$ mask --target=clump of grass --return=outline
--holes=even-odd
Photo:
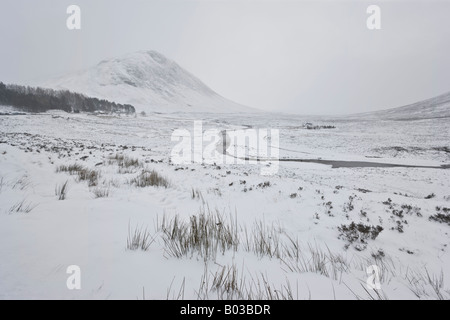
[[[346,212],[350,212],[354,210],[354,203],[353,203],[356,197],[355,195],[351,195],[353,196],[349,196],[349,201],[345,203],[344,202],[343,211]]]
[[[209,188],[207,192],[208,192],[209,195],[211,193],[220,197],[222,196],[222,193],[220,189],[218,188]],[[203,201],[203,198],[202,199]]]
[[[97,187],[92,190],[92,192],[97,199],[100,198],[105,198],[109,197],[110,193],[110,189],[108,188],[101,188]]]
[[[155,238],[151,236],[151,235],[147,228],[141,227],[136,227],[132,230],[130,225],[129,224],[128,232],[127,245],[127,249],[133,251],[137,250],[148,251],[148,250],[155,240]]]
[[[402,206],[401,204],[402,211],[403,209],[405,213],[411,215],[415,214],[418,217],[422,217],[421,210],[421,208],[416,206],[413,207],[412,205],[403,204]]]
[[[136,168],[132,167],[119,167],[117,171],[118,174],[132,174],[136,172]]]
[[[178,215],[169,221],[164,215],[162,223],[159,226],[159,231],[162,232],[162,238],[164,242],[166,253],[170,256],[178,258],[185,256],[192,256],[196,254],[205,260],[215,259],[218,253],[224,254],[228,250],[237,250],[239,241],[236,222],[230,214],[230,219],[226,219],[218,212],[213,213],[209,211],[202,210],[199,215],[195,215],[191,216],[188,222],[180,219]]]
[[[378,249],[376,252],[372,252],[371,255],[372,258],[376,261],[380,260],[380,261],[385,258],[385,253],[382,249]]]
[[[215,272],[210,272],[206,266],[200,282],[200,287],[196,291],[198,300],[208,299],[225,300],[294,300],[294,295],[291,284],[286,279],[286,284],[278,287],[269,282],[267,275],[263,274],[250,275],[249,280],[243,275],[243,271],[239,272],[235,264],[232,265],[219,267]],[[298,300],[298,291],[296,298]]]
[[[55,188],[55,195],[58,196],[58,200],[60,200],[61,201],[66,199],[67,198],[68,186],[68,181],[67,181],[61,185],[57,185]]]
[[[17,180],[13,185],[12,183],[12,189],[18,189],[23,191],[29,187],[31,183],[27,175],[23,175],[22,177]]]
[[[332,209],[334,208],[333,205],[332,201],[328,201],[328,202],[322,204],[325,206],[326,210],[326,214],[331,217],[335,217],[334,216],[332,213]]]
[[[342,238],[348,242],[346,249],[352,244],[357,243],[354,248],[360,251],[364,250],[367,246],[367,241],[370,239],[375,240],[378,236],[384,229],[379,225],[375,227],[362,224],[363,223],[356,224],[353,222],[348,225],[341,225],[338,229],[340,233],[339,238],[342,239]]]
[[[120,167],[123,168],[138,167],[142,166],[138,159],[133,158],[117,153],[115,156],[109,157],[109,164],[116,164]]]
[[[266,228],[265,224],[261,221],[255,223],[252,230],[252,233],[249,237],[247,230],[245,230],[246,240],[245,245],[245,249],[250,252],[254,252],[256,254],[260,257],[266,256],[279,258],[281,257],[280,234],[284,232],[279,227],[277,228],[274,224]]]
[[[142,188],[152,186],[168,188],[170,185],[169,181],[154,170],[149,172],[144,170],[136,177],[131,180],[130,183],[135,185],[138,187]]]
[[[425,298],[439,300],[448,300],[450,297],[450,291],[444,289],[444,275],[442,270],[439,275],[435,274],[430,274],[426,267],[424,273],[413,272],[409,272],[405,277],[408,281],[410,285],[409,287],[411,291],[415,294],[417,298],[421,299]]]
[[[239,294],[240,290],[238,278],[238,271],[235,265],[230,266],[224,266],[217,271],[213,278],[212,285],[212,290],[219,292],[219,295],[223,297],[224,293],[226,293],[228,298],[231,294],[231,298],[235,292]]]
[[[262,183],[260,183],[256,186],[259,188],[260,188],[264,189],[270,187],[271,185],[270,181],[266,181]]]
[[[98,185],[98,179],[100,178],[100,174],[99,171],[94,170],[90,169],[78,164],[72,164],[70,165],[62,165],[57,168],[57,172],[65,172],[70,174],[71,175],[77,175],[79,181],[87,181],[90,188]]]
[[[325,276],[334,280],[338,280],[343,273],[349,271],[351,263],[342,254],[333,254],[330,250],[324,251],[316,245],[308,244],[308,249],[301,249],[298,239],[294,239],[288,236],[289,242],[283,245],[283,257],[280,259],[283,265],[291,272],[304,273],[316,273]]]
[[[194,199],[202,200],[203,203],[205,203],[202,193],[199,189],[197,189],[191,188],[191,197],[194,201]]]
[[[94,187],[98,185],[98,181],[100,177],[100,173],[98,171],[85,168],[84,169],[78,172],[78,177],[79,181],[87,181],[89,186],[90,187]]]
[[[426,199],[430,199],[435,198],[436,195],[433,193],[432,193],[428,195],[424,198]]]
[[[450,213],[450,208],[444,207],[442,207],[436,206],[436,211],[438,211],[438,212],[442,210],[444,213]]]
[[[450,225],[450,214],[448,213],[443,213],[439,212],[429,217],[429,220],[441,223],[445,223],[449,225]]]
[[[57,168],[56,172],[58,173],[63,172],[69,173],[71,175],[75,175],[79,173],[80,171],[85,170],[85,167],[81,165],[77,164],[73,164],[69,165],[62,165],[58,167]]]
[[[8,210],[9,214],[20,213],[29,213],[34,209],[35,209],[37,205],[33,205],[31,202],[27,203],[25,199],[15,204]]]

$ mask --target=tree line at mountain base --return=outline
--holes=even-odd
[[[72,113],[87,112],[115,113],[122,114],[131,114],[135,113],[135,109],[132,105],[124,104],[119,104],[102,99],[88,97],[82,94],[76,93],[66,90],[59,90],[47,89],[36,87],[36,88],[11,84],[7,85],[0,81],[0,105],[10,106],[22,111],[38,113],[53,110],[61,110]]]

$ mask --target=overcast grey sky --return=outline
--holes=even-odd
[[[177,62],[223,96],[240,103],[266,110],[312,114],[338,114],[362,112],[400,106],[450,91],[450,1],[247,1],[89,0],[0,0],[0,81],[11,83],[22,83],[38,78],[42,79],[89,67],[105,59],[140,50],[157,50]],[[82,12],[82,31],[69,31],[66,27],[66,8],[71,4],[80,5]],[[367,30],[367,8],[371,3],[381,6],[381,30]]]

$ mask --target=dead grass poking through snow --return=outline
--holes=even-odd
[[[150,171],[143,170],[139,175],[131,180],[130,183],[131,184],[141,188],[143,188],[151,186],[168,188],[170,185],[169,181],[164,177],[154,170]]]
[[[27,189],[31,184],[31,182],[27,175],[24,175],[11,185],[12,189],[17,189],[22,191]]]
[[[9,214],[20,213],[29,213],[37,207],[37,205],[35,205],[30,202],[27,203],[25,199],[15,204],[8,210]]]
[[[100,173],[99,171],[90,169],[78,164],[72,164],[70,165],[62,165],[57,168],[57,172],[65,172],[70,174],[71,175],[77,175],[79,181],[87,181],[90,188],[98,185],[98,181],[100,177]]]
[[[151,235],[147,228],[135,226],[132,231],[132,229],[130,225],[129,224],[128,232],[127,245],[127,249],[130,250],[134,251],[136,250],[147,251],[155,240],[155,238],[151,236]]]
[[[110,194],[110,189],[108,188],[103,188],[97,187],[93,189],[92,192],[94,195],[96,199],[101,198],[108,198]]]
[[[430,274],[426,268],[424,273],[409,271],[405,277],[409,284],[409,288],[414,294],[418,299],[427,298],[425,299],[446,300],[450,300],[450,290],[445,290],[444,285],[444,275],[442,269],[440,274]]]
[[[143,166],[138,159],[133,158],[119,153],[118,153],[113,156],[109,157],[108,162],[109,165],[116,165],[119,167],[118,172],[120,174],[126,174],[135,173],[138,168],[142,168]]]
[[[89,169],[84,169],[78,173],[78,179],[81,181],[87,181],[90,188],[98,185],[98,181],[100,177],[100,173],[98,171]]]
[[[120,167],[126,168],[133,167],[140,167],[142,166],[138,159],[126,156],[122,154],[117,153],[115,156],[109,157],[109,164],[116,164]]]
[[[298,299],[298,292],[294,293],[290,282],[286,280],[286,284],[278,285],[271,284],[267,275],[263,273],[259,273],[254,275],[248,274],[246,278],[244,274],[244,265],[239,269],[235,264],[224,266],[219,266],[215,272],[210,272],[206,264],[204,270],[200,283],[199,289],[196,291],[197,299],[202,300],[212,299],[215,300],[289,300]]]
[[[63,172],[68,173],[71,175],[75,175],[77,174],[81,171],[85,169],[84,166],[77,164],[72,164],[70,165],[62,165],[58,167],[57,168],[56,172],[58,173]]]
[[[59,198],[57,199],[61,201],[64,200],[67,198],[68,186],[68,179],[66,182],[61,185],[57,185],[55,188],[55,195]]]
[[[180,258],[186,256],[191,257],[195,254],[201,257],[205,260],[215,260],[218,253],[223,254],[228,250],[232,250],[236,251],[239,244],[239,240],[237,226],[235,219],[231,216],[228,218],[218,212],[212,212],[208,209],[203,209],[198,216],[192,215],[188,222],[181,220],[179,216],[175,216],[172,220],[168,220],[164,215],[162,222],[159,226],[159,231],[161,232],[166,254],[169,256]]]
[[[267,256],[271,258],[275,257],[280,259],[281,255],[280,236],[283,232],[281,227],[273,225],[267,227],[263,221],[255,222],[250,236],[249,236],[246,227],[245,229],[245,247],[248,252],[252,252],[260,257]]]

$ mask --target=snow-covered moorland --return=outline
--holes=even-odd
[[[75,114],[49,112],[43,114],[7,115],[0,117],[0,298],[135,299],[434,299],[449,298],[450,171],[440,166],[450,164],[448,119],[408,121],[310,118],[276,115],[149,114],[145,117]],[[202,120],[205,128],[228,130],[248,128],[274,128],[280,131],[280,163],[278,172],[271,176],[261,176],[259,165],[207,164],[174,165],[170,160],[172,131],[178,128],[192,130],[194,120]],[[81,290],[67,290],[67,266],[78,265],[81,271]],[[374,265],[379,268],[380,290],[372,290],[367,287],[367,268]],[[357,166],[326,165],[315,160],[356,161]],[[307,122],[336,128],[309,130],[302,125]],[[401,165],[396,167],[373,166],[372,162]]]

